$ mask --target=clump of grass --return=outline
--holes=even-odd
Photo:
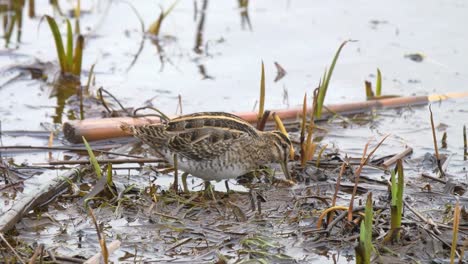
[[[398,159],[396,169],[397,173],[393,169],[391,172],[391,225],[390,230],[386,237],[385,237],[384,241],[390,241],[399,242],[400,238],[403,206],[404,179],[404,173],[402,159]],[[395,175],[398,174],[398,180]]]
[[[313,143],[313,131],[315,127],[314,114],[316,110],[317,104],[318,89],[315,89],[313,98],[312,109],[310,116],[310,121],[308,127],[306,123],[307,121],[307,100],[306,95],[304,96],[303,109],[303,116],[301,126],[301,135],[300,139],[301,147],[301,166],[304,167],[306,162],[312,159],[316,149],[317,144]],[[306,135],[306,126],[307,128],[307,138]]]
[[[80,77],[81,72],[82,60],[84,44],[84,38],[82,35],[78,35],[75,46],[75,48],[73,44],[73,35],[70,21],[68,19],[66,20],[67,28],[66,47],[64,47],[64,43],[57,24],[54,18],[47,15],[45,17],[48,23],[53,35],[58,57],[59,62],[62,74],[72,74]]]
[[[339,47],[334,57],[330,66],[329,70],[326,69],[320,83],[319,88],[317,103],[317,108],[315,114],[317,118],[320,118],[321,116],[325,98],[328,88],[329,83],[335,66],[341,51],[345,44],[349,42],[349,39],[348,41],[344,41]]]
[[[165,12],[161,7],[161,11],[159,16],[157,20],[151,24],[147,32],[148,33],[154,36],[159,36],[160,30],[162,23],[166,17],[170,14],[175,7],[178,2],[179,1],[175,1]]]
[[[374,248],[372,242],[373,213],[372,198],[372,192],[370,192],[367,198],[365,210],[365,216],[363,221],[361,221],[360,230],[359,243],[355,249],[356,255],[356,264],[371,264],[371,255]]]

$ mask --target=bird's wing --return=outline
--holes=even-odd
[[[229,150],[232,145],[248,135],[243,132],[222,128],[202,127],[204,128],[191,129],[180,132],[167,132],[170,136],[168,144],[169,149],[181,156],[189,159],[201,161],[202,160],[209,160],[217,157]]]
[[[250,124],[244,120],[237,116],[232,114],[221,112],[200,112],[179,117],[171,120],[167,125],[166,130],[169,131],[183,131],[193,129],[210,128],[217,129],[215,128],[234,130],[245,133],[253,137],[259,137],[259,131]]]

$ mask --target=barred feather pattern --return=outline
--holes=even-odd
[[[173,165],[174,153],[178,161],[178,169],[208,181],[235,178],[256,169],[260,165],[277,162],[287,157],[291,143],[287,137],[277,132],[265,132],[259,131],[239,117],[231,114],[219,112],[203,112],[175,118],[166,124],[156,124],[140,126],[122,125],[122,129],[140,139],[165,157]]]

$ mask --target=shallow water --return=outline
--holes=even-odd
[[[383,76],[383,93],[406,96],[438,94],[468,91],[468,73],[466,69],[468,35],[461,25],[467,24],[467,2],[459,0],[443,1],[394,1],[385,3],[373,1],[335,1],[281,0],[275,1],[251,1],[248,11],[251,27],[243,23],[237,1],[206,1],[206,11],[201,10],[205,1],[179,1],[174,10],[163,22],[160,41],[162,53],[142,31],[138,15],[143,19],[145,31],[159,14],[159,5],[167,9],[172,2],[131,1],[137,15],[125,1],[83,1],[82,8],[85,12],[80,19],[82,32],[87,36],[81,81],[86,82],[91,65],[95,64],[96,81],[92,93],[101,86],[115,95],[126,107],[139,107],[149,102],[168,114],[176,114],[178,95],[182,96],[183,113],[202,111],[250,111],[258,98],[261,60],[265,63],[267,92],[266,109],[293,107],[301,104],[304,93],[311,94],[341,41],[352,39],[357,41],[345,45],[332,78],[326,102],[331,104],[365,100],[364,80],[375,82],[376,68],[381,69]],[[0,118],[2,130],[42,130],[58,120],[66,121],[73,106],[62,102],[71,94],[58,96],[52,93],[51,83],[57,71],[55,48],[46,21],[39,24],[41,15],[48,14],[60,18],[47,1],[36,1],[36,18],[23,17],[21,43],[13,41],[0,51]],[[337,120],[326,128],[331,128],[322,143],[355,157],[361,156],[365,143],[374,138],[374,143],[387,134],[392,134],[375,156],[399,153],[407,145],[414,149],[413,158],[422,158],[427,152],[434,153],[427,106],[395,110],[377,111],[372,121],[361,126],[349,121],[345,127]],[[463,159],[463,144],[462,129],[468,117],[467,98],[432,104],[436,126],[442,123],[447,127],[437,131],[439,142],[444,130],[448,136],[448,148],[442,152],[452,157],[448,171],[459,181],[467,181],[466,163]],[[14,68],[19,65],[30,65],[37,61],[56,64],[46,66],[47,82],[35,79]],[[19,137],[2,135],[2,145],[47,145],[47,138],[37,138],[26,135]],[[48,154],[42,153],[2,154],[2,158],[13,157],[16,163],[37,163],[46,161]],[[61,174],[55,170],[27,180],[24,188],[26,193],[39,183]],[[202,14],[204,17],[201,52],[195,52],[197,32]],[[273,82],[277,71],[273,62],[278,62],[288,73],[279,82]],[[425,56],[421,63],[404,57],[415,52]],[[6,211],[10,203],[1,198],[0,212]],[[62,10],[71,9],[70,2],[62,2]],[[138,52],[140,45],[144,45],[133,66],[129,68]],[[62,153],[54,152],[54,159],[63,159]],[[171,178],[162,176],[162,183],[169,183]],[[41,240],[47,242],[47,234],[41,233]],[[28,231],[22,237],[28,241]],[[3,38],[0,46],[7,45]],[[194,2],[199,10],[194,12]]]

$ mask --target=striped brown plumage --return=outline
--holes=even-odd
[[[126,124],[122,125],[122,129],[132,134],[153,148],[172,164],[174,155],[176,154],[179,169],[189,173],[206,181],[228,179],[235,178],[258,168],[258,166],[273,163],[280,163],[286,176],[289,177],[286,166],[291,144],[288,138],[279,131],[267,132],[260,131],[239,117],[228,113],[220,112],[201,112],[177,117],[164,124],[156,124],[140,126],[130,126]]]

